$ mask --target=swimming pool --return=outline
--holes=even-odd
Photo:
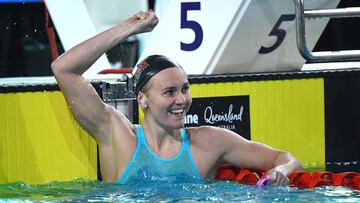
[[[30,185],[19,182],[0,185],[0,202],[99,202],[157,202],[161,201],[166,202],[208,202],[212,201],[221,202],[360,202],[360,191],[358,191],[343,187],[320,187],[313,189],[300,189],[292,187],[267,187],[260,189],[255,186],[243,185],[237,183],[224,181],[204,182],[181,182],[171,183],[164,181],[159,181],[144,183],[144,182],[131,185],[117,185],[84,179],[78,179],[71,181],[55,182],[39,185]]]

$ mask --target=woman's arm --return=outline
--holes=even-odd
[[[77,122],[98,142],[102,143],[110,141],[108,138],[111,133],[111,123],[113,115],[120,115],[114,113],[113,108],[107,105],[101,100],[93,87],[82,75],[101,55],[131,35],[151,31],[157,25],[158,20],[155,14],[151,11],[147,12],[140,12],[121,23],[77,45],[62,55],[50,65],[56,79]],[[125,116],[121,115],[121,120],[124,128],[132,128],[131,123],[127,120]]]
[[[262,171],[269,171],[268,174],[270,178],[270,185],[289,185],[289,179],[286,177],[294,171],[303,169],[301,163],[293,156],[290,153],[275,149],[269,146],[260,143],[247,140],[243,138],[234,132],[222,129],[216,129],[222,138],[221,145],[222,150],[223,148],[223,154],[222,161],[241,167],[244,167]]]

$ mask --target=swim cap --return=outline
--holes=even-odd
[[[137,95],[139,92],[152,77],[156,74],[165,69],[174,67],[181,68],[181,66],[167,57],[162,55],[151,55],[144,59],[138,64],[134,74],[133,75],[134,82],[135,86],[135,94]]]

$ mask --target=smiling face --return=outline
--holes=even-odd
[[[145,97],[145,102],[147,106],[144,111],[145,115],[145,120],[151,120],[162,127],[167,128],[178,129],[184,127],[184,118],[190,106],[192,101],[192,97],[189,91],[189,83],[186,74],[182,68],[168,68],[161,71],[152,77],[148,83],[148,88],[145,87],[145,93],[140,92],[140,97]]]

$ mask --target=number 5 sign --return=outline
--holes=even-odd
[[[182,2],[181,5],[181,16],[180,14],[181,22],[181,29],[185,29],[186,28],[191,29],[193,30],[195,35],[194,37],[194,41],[190,43],[185,43],[181,42],[181,50],[186,51],[194,51],[199,48],[202,43],[203,39],[203,31],[201,25],[196,21],[192,20],[188,20],[188,11],[193,10],[201,10],[201,3],[199,2]]]
[[[226,0],[222,1],[216,0],[173,0],[165,1],[167,5],[163,13],[159,16],[160,20],[158,25],[152,33],[140,58],[141,59],[150,54],[162,54],[170,57],[179,62],[185,69],[188,74],[203,74],[239,72],[247,72],[297,70],[301,68],[305,61],[298,52],[296,43],[294,15],[294,4],[292,0]],[[306,22],[307,44],[310,50],[314,47],[329,19],[317,19]],[[307,0],[305,4],[306,8],[335,8],[340,0]]]

